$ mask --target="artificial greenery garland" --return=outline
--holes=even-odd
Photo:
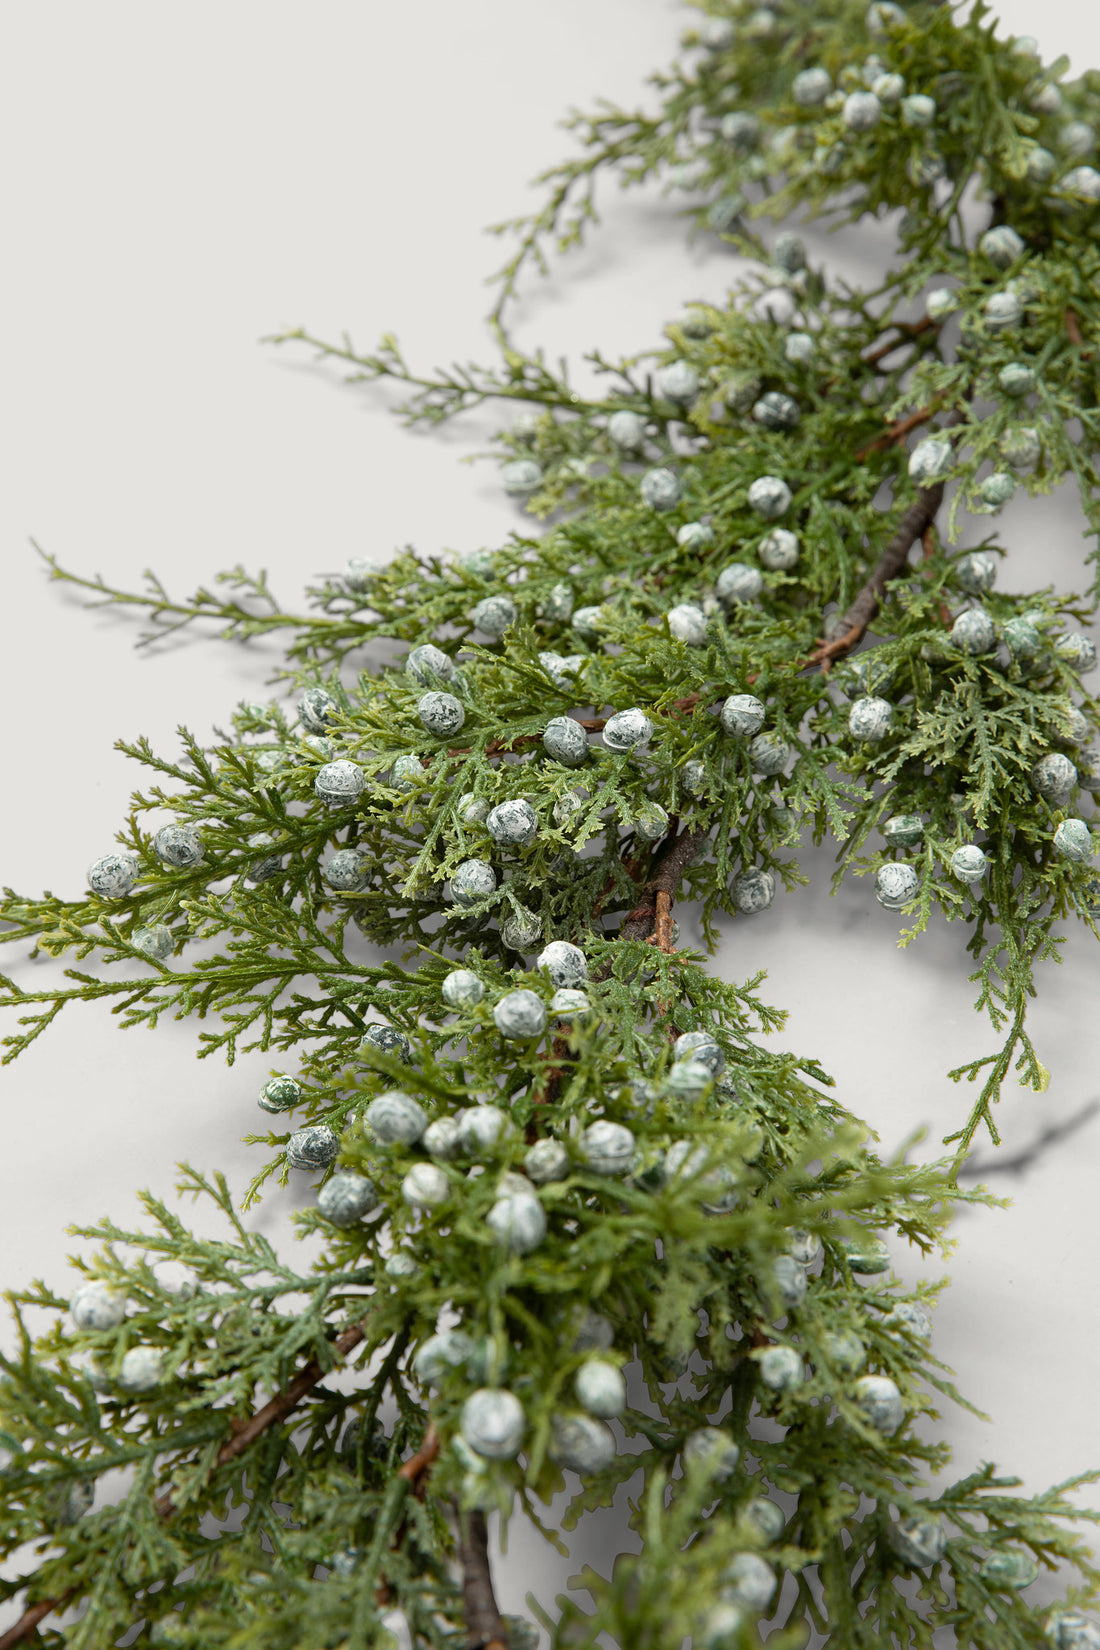
[[[188,1170],[184,1188],[213,1196],[229,1223],[223,1243],[204,1242],[150,1195],[151,1231],[83,1230],[107,1246],[70,1299],[38,1286],[13,1301],[69,1314],[2,1368],[3,1552],[40,1542],[23,1619],[0,1640],[100,1645],[143,1619],[154,1643],[354,1647],[390,1643],[395,1609],[418,1645],[533,1644],[531,1624],[500,1619],[488,1562],[485,1515],[528,1516],[577,1477],[567,1527],[630,1480],[641,1547],[543,1624],[556,1644],[750,1646],[763,1619],[776,1646],[802,1644],[807,1624],[847,1645],[924,1644],[949,1625],[961,1645],[1100,1644],[1077,1596],[1045,1618],[1022,1597],[1039,1563],[1088,1557],[1066,1528],[1075,1483],[1027,1500],[985,1469],[931,1498],[924,1480],[947,1456],[912,1430],[936,1391],[956,1396],[929,1348],[931,1290],[891,1282],[889,1232],[931,1250],[967,1190],[957,1172],[1012,1066],[1037,1088],[1047,1077],[1023,1023],[1034,971],[1067,914],[1096,929],[1089,791],[1100,784],[1085,602],[996,593],[997,538],[963,557],[951,552],[953,519],[1074,475],[1094,533],[1097,172],[1090,167],[1100,82],[1060,87],[1022,42],[999,42],[984,10],[790,4],[708,17],[652,120],[608,110],[581,126],[587,154],[560,171],[501,283],[499,368],[415,376],[390,338],[372,355],[320,344],[362,376],[410,383],[409,416],[435,421],[491,396],[531,405],[506,436],[502,485],[550,526],[454,564],[407,554],[382,570],[355,562],[295,617],[243,569],[189,601],[115,591],[51,565],[56,577],[150,611],[155,628],[213,618],[234,638],[284,629],[297,706],[241,705],[232,740],[172,762],[134,746],[159,783],[135,802],[118,848],[92,864],[87,900],[5,898],[8,935],[101,964],[145,957],[140,981],[78,969],[64,986],[4,996],[24,1013],[13,1056],[73,1000],[110,997],[127,1023],[154,1023],[166,1009],[220,1016],[204,1048],[294,1054],[261,1090],[269,1158],[253,1184],[302,1170],[320,1185],[301,1226],[328,1239],[316,1271],[300,1275],[243,1225],[222,1181]],[[886,907],[968,921],[980,996],[1003,1043],[962,1072],[976,1095],[941,1165],[880,1163],[816,1066],[755,1044],[783,1018],[747,983],[716,982],[677,940],[675,905],[694,902],[709,941],[721,917],[748,918],[799,877],[794,851],[803,828],[834,835]],[[669,166],[700,197],[699,224],[758,257],[757,273],[724,309],[697,304],[667,330],[669,348],[606,368],[613,388],[595,401],[509,342],[506,305],[525,262],[583,230],[602,168],[632,182]],[[856,218],[902,206],[898,265],[875,292],[855,292],[808,268],[797,237],[757,231],[795,208]],[[381,636],[412,644],[403,665],[349,675],[347,657]],[[244,1523],[211,1545],[199,1522],[248,1484]],[[128,1467],[133,1485],[113,1506],[94,1502],[95,1479]],[[407,962],[357,963],[348,923]],[[322,1384],[338,1364],[361,1372],[350,1395]],[[963,196],[978,185],[991,222],[977,230]],[[85,1615],[65,1629],[38,1625],[86,1598]],[[177,822],[150,833],[143,818],[168,806]]]

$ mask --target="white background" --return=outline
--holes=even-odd
[[[646,73],[667,63],[689,14],[667,0],[421,0],[417,6],[194,0],[186,7],[42,0],[6,8],[0,39],[0,148],[3,182],[0,564],[6,803],[0,822],[0,882],[76,897],[87,862],[110,848],[137,772],[110,746],[143,733],[170,753],[180,720],[204,737],[238,699],[258,696],[276,656],[197,639],[135,654],[136,622],[87,611],[45,576],[28,543],[31,535],[68,565],[134,588],[147,565],[181,593],[237,561],[266,568],[288,607],[311,576],[410,543],[425,551],[498,543],[516,519],[486,466],[455,462],[481,446],[492,420],[480,416],[432,435],[402,430],[379,391],[345,389],[304,355],[260,348],[259,336],[295,323],[368,346],[390,328],[418,364],[491,356],[484,279],[503,257],[482,226],[528,207],[527,180],[568,151],[555,119],[601,95],[633,103]],[[169,1195],[176,1160],[225,1169],[239,1191],[255,1165],[238,1137],[258,1124],[254,1093],[270,1062],[193,1063],[197,1024],[122,1035],[103,1008],[77,1006],[3,1077],[0,1284],[18,1287],[38,1275],[65,1292],[68,1222],[135,1217],[134,1186]],[[1098,1119],[1025,1170],[994,1179],[1016,1207],[960,1219],[952,1285],[938,1315],[936,1349],[994,1421],[947,1416],[959,1472],[991,1457],[1036,1488],[1100,1461],[1092,1375],[1099,1346],[1093,1248]],[[768,967],[770,999],[793,1010],[782,1044],[821,1058],[846,1102],[893,1147],[924,1124],[929,1153],[966,1104],[943,1072],[993,1045],[971,1008],[962,933],[937,933],[902,957],[894,948],[895,923],[860,882],[828,901],[829,855],[807,856],[815,884],[731,931],[716,965],[734,978]],[[608,355],[650,346],[687,298],[722,296],[734,268],[727,248],[687,244],[675,205],[654,192],[609,202],[606,229],[530,295],[519,320],[521,341],[574,356],[596,344]],[[1009,1158],[1096,1099],[1096,955],[1077,934],[1060,971],[1047,967],[1034,1027],[1055,1081],[1043,1098],[1010,1088],[1000,1116]],[[1076,503],[1018,504],[1003,519],[1014,556],[1002,584],[1079,586],[1081,543]],[[1036,35],[1047,58],[1068,50],[1075,73],[1100,60],[1100,14],[1079,0],[1005,1],[1006,27]],[[500,1592],[516,1608],[531,1585],[547,1604],[572,1568],[517,1531]],[[284,1234],[287,1207],[311,1195],[302,1176],[289,1195],[269,1197],[255,1223]],[[829,242],[827,255],[858,271],[859,246]],[[599,1535],[581,1532],[574,1554],[600,1561]],[[52,968],[10,959],[22,980]]]

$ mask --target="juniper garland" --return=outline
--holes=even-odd
[[[1097,1646],[1088,1548],[1068,1530],[1084,1476],[1028,1499],[989,1466],[932,1494],[948,1449],[928,1439],[938,1394],[960,1401],[930,1346],[934,1285],[905,1290],[889,1271],[901,1241],[932,1252],[959,1204],[986,1199],[957,1173],[1012,1068],[1038,1089],[1048,1078],[1025,1028],[1025,1005],[1069,915],[1097,932],[1092,800],[1100,782],[1089,597],[999,591],[999,535],[959,554],[958,521],[1073,477],[1095,538],[1098,130],[1100,79],[1069,84],[1024,41],[1000,39],[985,7],[788,2],[711,10],[689,35],[654,118],[609,109],[577,121],[584,153],[556,171],[500,282],[498,366],[416,375],[390,337],[370,355],[293,333],[366,378],[404,381],[409,419],[434,422],[490,398],[528,407],[502,438],[501,486],[546,526],[459,562],[409,552],[382,569],[359,558],[293,615],[243,567],[184,601],[158,583],[129,593],[49,564],[54,577],[149,614],[153,634],[212,619],[230,639],[282,632],[295,703],[244,704],[209,749],[184,730],[182,759],[123,744],[151,774],[114,846],[99,844],[84,898],[5,896],[7,935],[85,963],[36,993],[4,981],[14,1058],[73,1000],[108,999],[127,1026],[196,1012],[204,1052],[270,1049],[279,1061],[259,1096],[267,1158],[252,1184],[308,1174],[318,1195],[297,1221],[326,1240],[316,1267],[300,1274],[244,1225],[222,1179],[185,1169],[179,1188],[220,1206],[226,1237],[203,1241],[149,1192],[146,1227],[80,1229],[104,1246],[66,1293],[42,1283],[12,1296],[20,1340],[0,1379],[3,1554],[33,1545],[39,1562],[2,1586],[27,1607],[0,1641],[101,1646],[135,1627],[152,1644],[363,1648],[394,1643],[394,1611],[417,1646],[532,1646],[535,1623],[499,1615],[485,1520],[531,1517],[567,1485],[566,1529],[629,1483],[637,1551],[537,1616],[554,1645],[702,1646],[801,1645],[812,1630],[846,1646],[929,1645],[940,1628],[964,1646]],[[801,877],[794,853],[803,830],[840,843],[840,870],[913,919],[904,942],[942,918],[968,924],[979,996],[1002,1045],[952,1075],[976,1086],[942,1163],[881,1162],[815,1063],[758,1045],[784,1018],[748,981],[719,982],[678,939],[676,905],[698,909],[707,943],[722,919],[757,917]],[[521,271],[584,233],[602,171],[631,184],[655,174],[695,193],[694,220],[756,260],[725,306],[691,305],[655,349],[619,364],[591,357],[610,387],[593,399],[510,340],[509,305]],[[895,262],[875,291],[857,291],[810,267],[799,238],[765,228],[796,210],[854,222],[902,207]],[[1045,1615],[1023,1597],[1041,1567],[1071,1562],[1083,1583]],[[381,637],[411,644],[403,665],[349,669]],[[211,1543],[201,1520],[237,1504],[241,1522]],[[58,1315],[37,1341],[24,1324],[31,1307]],[[119,1468],[131,1476],[113,1501],[96,1484]],[[137,959],[147,972],[120,982],[109,965]]]

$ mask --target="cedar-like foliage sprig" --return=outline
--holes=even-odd
[[[1032,1498],[988,1466],[930,1496],[950,1451],[930,1429],[940,1397],[964,1403],[929,1344],[936,1285],[899,1286],[883,1238],[941,1251],[956,1207],[991,1199],[958,1174],[1010,1071],[1038,1090],[1050,1080],[1025,1024],[1039,961],[1056,959],[1069,914],[1096,932],[1097,881],[1057,837],[1100,784],[1096,702],[1080,689],[1092,599],[1003,591],[954,548],[962,512],[992,514],[986,467],[1038,493],[1072,477],[1096,537],[1098,290],[1091,187],[1060,150],[1062,121],[1100,119],[1096,77],[1063,86],[1060,117],[1043,89],[1065,74],[998,36],[987,9],[790,2],[782,12],[712,7],[683,64],[655,78],[659,110],[574,117],[584,154],[547,175],[547,205],[523,222],[492,319],[500,362],[419,373],[390,334],[370,353],[293,328],[275,338],[407,391],[406,420],[434,424],[492,399],[525,405],[495,455],[531,464],[525,510],[544,525],[462,561],[414,552],[322,577],[296,614],[242,566],[179,598],[152,572],[137,593],[45,560],[53,578],[147,616],[146,642],[201,621],[233,641],[278,637],[297,718],[280,701],[241,704],[209,743],[181,727],[181,758],[119,741],[149,776],[117,838],[134,862],[131,888],[112,897],[3,894],[5,936],[79,964],[35,987],[0,978],[0,1002],[20,1013],[6,1059],[24,1051],[71,1001],[108,999],[125,1026],[196,1014],[201,1054],[270,1050],[292,1057],[276,1092],[288,1115],[248,1138],[267,1149],[245,1205],[310,1152],[327,1189],[296,1220],[325,1241],[311,1269],[295,1271],[241,1221],[223,1180],[184,1167],[180,1190],[215,1200],[231,1235],[206,1240],[147,1192],[148,1230],[104,1222],[76,1234],[104,1245],[82,1268],[127,1305],[99,1327],[45,1282],[11,1295],[18,1351],[0,1362],[0,1553],[35,1544],[37,1563],[0,1587],[26,1609],[0,1641],[99,1646],[143,1623],[151,1643],[328,1649],[391,1645],[398,1610],[415,1646],[521,1649],[531,1628],[500,1617],[489,1563],[485,1514],[527,1518],[560,1548],[542,1510],[569,1484],[563,1530],[622,1496],[641,1547],[604,1577],[588,1566],[545,1626],[553,1646],[737,1646],[802,1644],[807,1625],[851,1646],[929,1646],[942,1628],[979,1650],[1070,1643],[1072,1617],[1042,1618],[1015,1588],[1037,1564],[1077,1566],[1083,1603],[1100,1578],[1071,1524],[1087,1474]],[[917,875],[903,945],[939,919],[967,922],[977,997],[1002,1043],[951,1073],[978,1093],[943,1162],[882,1161],[816,1061],[761,1046],[785,1015],[760,997],[761,974],[720,982],[675,934],[674,909],[695,907],[704,939],[805,878],[796,854],[803,833],[838,844],[838,877],[880,875],[900,852]],[[630,185],[659,174],[692,193],[695,228],[727,238],[748,260],[724,304],[693,302],[657,342],[620,362],[589,352],[600,394],[512,341],[508,316],[524,269],[586,233],[602,173]],[[833,278],[768,223],[794,210],[851,224],[902,207],[891,267],[866,291]],[[584,1409],[576,1377],[595,1363],[632,1371],[616,1437],[576,1478],[561,1428]],[[515,1450],[481,1450],[465,1406],[483,1388],[511,1393],[524,1427]],[[853,122],[845,100],[889,70],[921,104]],[[584,1003],[561,1002],[541,945],[554,938],[584,950]],[[197,833],[203,853],[181,869],[160,855],[155,825],[165,812]],[[532,840],[509,847],[486,823],[494,805],[522,800],[535,810]],[[763,748],[722,724],[725,700],[750,693],[765,707]],[[442,672],[370,661],[379,640],[442,648]],[[530,1242],[501,1242],[500,1200],[518,1197],[545,1230]],[[1052,798],[1033,779],[1037,761],[1072,751],[1077,787]],[[567,766],[543,744],[555,715],[585,730],[584,758]],[[360,796],[328,805],[317,782],[336,759],[359,768]],[[628,707],[649,718],[652,736],[624,754],[603,732]],[[429,687],[455,695],[462,724],[440,737],[421,711]],[[388,1141],[373,1103],[397,1090],[412,1136]],[[876,740],[855,737],[852,708],[872,697],[891,706]],[[976,194],[1017,238],[982,239],[962,203]],[[785,481],[790,502],[763,520],[750,489],[763,476]],[[508,1036],[507,998],[530,992],[544,1023]],[[454,879],[471,859],[491,867],[493,886],[466,903]],[[955,620],[979,607],[998,644],[972,652]],[[362,1218],[338,1220],[335,1175],[367,1190]],[[816,65],[835,91],[808,108],[794,77]],[[988,864],[979,884],[959,878],[956,850],[981,845]],[[459,961],[480,987],[457,1008],[442,988]],[[796,560],[765,554],[775,522],[798,536]],[[610,1173],[595,1144],[601,1129],[631,1151]],[[880,833],[898,815],[918,816],[904,848]],[[477,609],[492,597],[513,604],[503,630]],[[900,1522],[912,1518],[930,1557],[917,1565]],[[705,1065],[686,1061],[682,1033],[705,1034]],[[922,472],[912,446],[940,442],[938,467]],[[93,1485],[115,1470],[129,1476],[97,1505]],[[54,1316],[35,1339],[27,1312]]]

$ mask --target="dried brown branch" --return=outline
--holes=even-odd
[[[913,322],[891,322],[890,329],[902,333],[902,337],[879,345],[869,354],[861,357],[865,365],[874,365],[908,343],[914,338],[940,324],[925,316],[920,320]]]
[[[678,822],[673,820],[670,832],[656,858],[652,872],[645,885],[639,902],[623,921],[617,937],[621,939],[638,939],[659,941],[657,927],[659,911],[658,895],[667,896],[668,904],[661,907],[663,919],[667,919],[666,937],[671,941],[671,904],[684,872],[708,837],[707,829],[696,829],[677,836]]]
[[[876,452],[887,450],[890,446],[900,443],[911,431],[925,423],[932,417],[937,409],[935,403],[930,403],[890,426],[884,433],[857,451],[854,455],[855,462],[862,462]]]
[[[488,1540],[485,1516],[480,1510],[457,1514],[458,1534],[458,1553],[463,1572],[462,1583],[467,1634],[467,1650],[509,1650],[509,1636],[495,1597],[488,1554]]]
[[[232,1435],[219,1449],[215,1463],[216,1468],[240,1456],[272,1425],[283,1418],[325,1374],[317,1360],[311,1360],[286,1387],[246,1421],[236,1418],[230,1420]],[[77,1592],[75,1586],[60,1594],[38,1601],[27,1608],[17,1622],[0,1637],[0,1650],[10,1650],[35,1634],[39,1624],[47,1615],[65,1608]],[[333,1343],[333,1350],[343,1357],[364,1339],[365,1329],[361,1323],[347,1328]],[[168,1491],[156,1499],[154,1506],[159,1516],[168,1519],[177,1511],[172,1492]]]

